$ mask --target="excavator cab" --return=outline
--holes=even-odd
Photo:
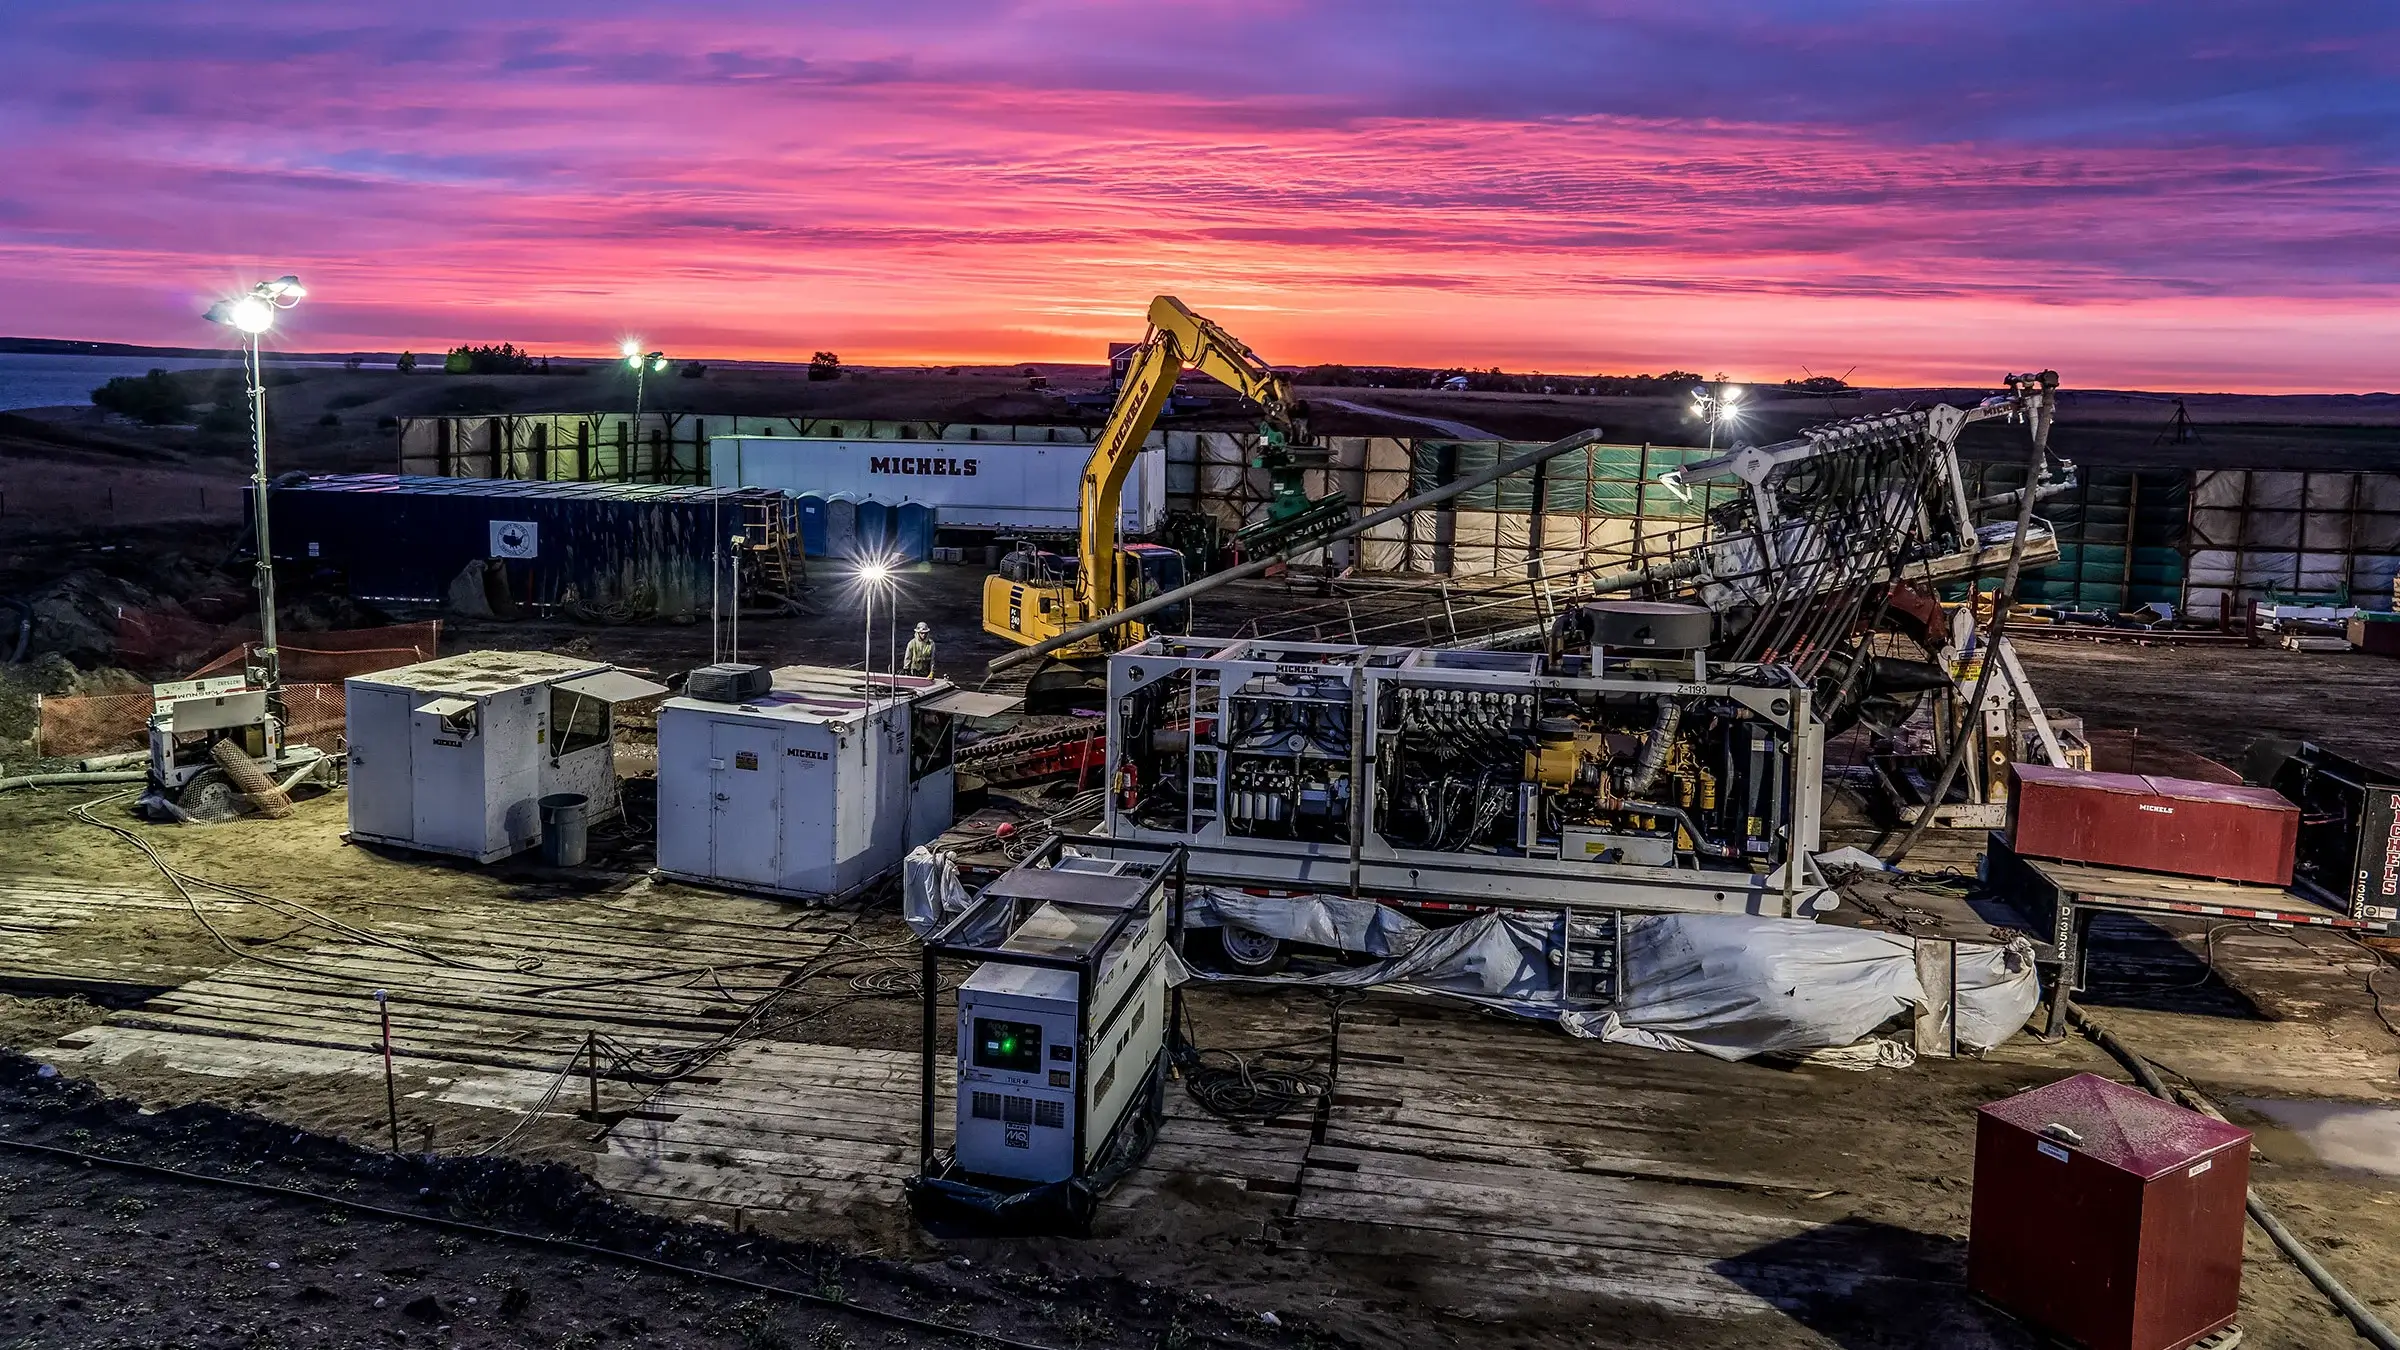
[[[1121,546],[1120,557],[1122,594],[1128,603],[1143,601],[1182,587],[1187,580],[1186,561],[1181,551],[1157,544],[1134,543]],[[1142,627],[1149,632],[1182,633],[1187,628],[1188,604],[1180,603],[1154,613],[1142,622]]]

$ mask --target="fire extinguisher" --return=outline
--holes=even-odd
[[[1135,808],[1139,794],[1139,773],[1135,764],[1127,761],[1120,764],[1117,776],[1117,790],[1121,809],[1129,811]]]

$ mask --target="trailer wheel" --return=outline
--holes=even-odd
[[[1233,925],[1222,925],[1214,930],[1219,951],[1226,967],[1234,973],[1255,976],[1271,975],[1284,970],[1290,956],[1283,941],[1263,933]]]
[[[234,819],[242,813],[244,803],[242,794],[222,770],[212,768],[202,772],[185,784],[178,794],[177,805],[193,820],[205,823],[215,823]]]

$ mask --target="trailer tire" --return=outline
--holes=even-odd
[[[1212,930],[1220,963],[1227,972],[1248,976],[1266,976],[1281,972],[1288,964],[1290,953],[1287,943],[1254,930],[1233,925],[1223,925]]]
[[[221,769],[212,768],[202,772],[186,783],[177,795],[176,804],[193,822],[214,823],[232,820],[242,814],[245,804],[242,792]]]

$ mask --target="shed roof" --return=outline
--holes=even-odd
[[[481,651],[463,653],[353,678],[352,684],[446,694],[483,695],[610,670],[610,664],[589,658],[534,651]]]

